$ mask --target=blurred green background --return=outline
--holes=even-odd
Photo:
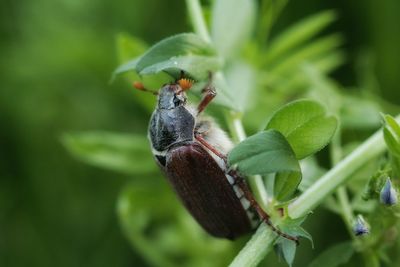
[[[72,158],[62,145],[60,140],[63,133],[76,131],[101,130],[129,133],[146,134],[148,116],[141,106],[135,104],[134,93],[124,81],[118,80],[112,84],[108,83],[112,72],[118,64],[116,49],[116,37],[118,33],[125,32],[141,38],[150,44],[170,35],[191,30],[183,1],[174,0],[166,1],[158,0],[103,1],[53,0],[20,1],[2,0],[0,4],[0,230],[0,266],[147,266],[140,254],[131,249],[119,226],[115,210],[117,197],[122,187],[130,180],[130,176],[85,165]],[[347,62],[331,75],[345,86],[352,86],[358,81],[359,71],[366,63],[359,60],[361,55],[368,53],[373,63],[373,71],[376,75],[376,89],[390,102],[400,104],[400,51],[400,0],[374,1],[313,1],[293,1],[288,4],[273,30],[273,34],[304,17],[324,9],[336,9],[340,19],[328,30],[343,33],[345,38],[344,50],[347,56]],[[345,239],[346,234],[340,220],[320,212],[318,219],[310,222],[308,228],[321,246],[324,242],[328,230],[322,226],[329,220],[338,220],[337,229],[329,229],[329,236]]]

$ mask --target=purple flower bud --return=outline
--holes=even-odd
[[[385,184],[381,190],[380,195],[380,200],[382,204],[389,205],[389,206],[397,204],[397,194],[395,189],[393,187],[390,178],[388,177],[385,183]]]
[[[357,218],[353,224],[353,231],[356,236],[360,236],[365,235],[369,233],[369,227],[368,225],[365,221],[362,215],[358,215]]]

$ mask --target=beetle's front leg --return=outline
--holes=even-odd
[[[216,94],[216,92],[212,85],[212,74],[210,71],[208,81],[206,85],[202,90],[203,97],[199,104],[197,110],[199,115],[205,108],[206,108],[211,101],[215,98]]]
[[[197,109],[198,114],[200,114],[216,96],[216,92],[212,86],[211,85],[207,85],[202,91],[203,93],[203,97],[198,106]]]

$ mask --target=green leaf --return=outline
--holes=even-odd
[[[119,35],[118,33],[116,40],[117,46],[117,50],[118,58],[119,62],[125,62],[130,60],[133,58],[137,57],[143,53],[145,52],[148,47],[148,45],[142,40],[126,33],[120,33]]]
[[[127,34],[122,33],[118,35],[116,41],[117,51],[118,57],[118,61],[123,64],[118,67],[112,74],[111,81],[113,81],[118,74],[124,73],[130,70],[134,70],[139,59],[139,55],[145,52],[147,48],[147,44],[140,39],[134,37]],[[131,74],[130,80],[134,80],[138,78],[137,74]]]
[[[277,61],[269,62],[268,69],[274,74],[281,74],[287,73],[294,69],[299,67],[303,63],[309,61],[318,59],[333,52],[343,43],[343,37],[339,34],[334,34],[322,37],[303,47],[301,47],[285,55]]]
[[[383,130],[384,135],[384,139],[389,151],[398,157],[400,157],[400,146],[399,141],[388,128],[385,127]]]
[[[142,56],[137,65],[137,71],[139,72],[146,68],[150,66],[161,62],[166,61],[173,57],[183,56],[188,55],[211,56],[215,56],[215,51],[212,46],[197,35],[192,33],[184,33],[176,35],[167,38],[161,41],[154,45]]]
[[[259,18],[257,22],[257,36],[260,43],[263,43],[268,40],[269,34],[272,27],[286,5],[289,0],[264,0],[260,2],[259,13]]]
[[[385,116],[384,114],[385,124],[386,122],[386,127],[392,131],[393,133],[399,140],[400,142],[400,126],[396,120],[391,116],[387,114]]]
[[[322,266],[327,267],[334,267],[347,263],[350,259],[354,252],[354,249],[351,243],[352,242],[345,242],[333,246],[329,248],[320,254],[317,258],[313,260],[309,266],[310,267],[318,267]]]
[[[212,16],[211,31],[212,39],[220,55],[221,55],[225,58],[229,58],[239,51],[247,40],[252,32],[254,22],[256,5],[254,0],[216,0],[213,5]]]
[[[341,125],[343,128],[370,129],[376,129],[381,125],[380,108],[378,104],[375,101],[363,98],[358,95],[354,96],[346,94],[342,94],[343,105],[341,111]]]
[[[238,170],[245,175],[252,175],[256,174],[265,175],[269,173],[276,173],[274,184],[274,196],[277,200],[282,201],[290,197],[296,190],[301,180],[301,173],[300,166],[290,145],[282,134],[275,130],[268,130],[249,137],[237,145],[228,155],[228,161],[230,165],[237,164]]]
[[[296,251],[297,245],[296,247],[296,243],[290,240],[286,239],[285,239],[283,240],[282,241],[282,249],[283,255],[285,260],[289,266],[292,266]]]
[[[311,100],[297,100],[286,105],[274,113],[267,125],[265,129],[274,129],[282,133],[287,139],[296,154],[297,159],[302,159],[320,150],[328,144],[336,130],[337,125],[337,121],[335,117],[326,115],[326,112],[320,104]]]
[[[275,130],[270,130],[261,132],[249,137],[237,145],[228,155],[228,161],[231,166],[237,164],[239,171],[246,175],[265,174],[284,171],[292,171],[299,172],[300,170],[299,164],[295,157],[293,151],[283,135]]]
[[[302,176],[300,172],[280,172],[275,175],[274,186],[274,196],[277,200],[281,201],[286,200],[295,192],[299,185],[302,179]]]
[[[306,216],[295,219],[292,219],[288,217],[281,223],[280,228],[282,231],[290,235],[294,236],[307,238],[311,243],[312,247],[314,247],[312,236],[305,230],[301,227],[301,224],[306,220],[307,216]],[[279,241],[284,240],[284,238],[280,237]]]
[[[180,69],[186,72],[192,77],[198,79],[203,79],[207,77],[209,72],[214,72],[222,67],[222,62],[220,58],[215,57],[197,56],[193,55],[184,56],[172,57],[169,59],[152,65],[147,67],[139,72],[144,75],[157,73],[161,71],[165,71],[176,77],[179,76]]]
[[[140,59],[140,57],[136,58],[126,62],[118,67],[117,68],[113,73],[112,81],[114,79],[116,75],[124,73],[132,70],[136,70],[137,64]]]
[[[299,237],[304,237],[310,240],[313,247],[313,241],[311,235],[307,232],[300,226],[304,221],[307,217],[302,217],[294,220],[287,217],[281,222],[280,226],[280,230],[292,236]],[[278,247],[281,251],[285,260],[289,266],[292,266],[296,251],[297,248],[296,243],[280,236],[277,242]]]
[[[268,62],[274,61],[281,56],[287,53],[292,49],[301,45],[319,33],[336,19],[336,14],[332,11],[325,11],[311,16],[297,23],[282,33],[277,37],[273,40],[268,50],[267,59]]]
[[[117,211],[122,229],[125,235],[131,243],[134,248],[153,266],[175,266],[169,251],[162,248],[159,244],[162,243],[162,236],[159,234],[166,230],[173,231],[178,227],[173,227],[170,220],[176,216],[176,209],[178,204],[175,199],[162,183],[153,183],[145,184],[130,183],[124,187],[124,190],[120,193],[117,205]],[[158,225],[164,226],[160,229],[149,228],[149,225]],[[169,204],[161,209],[159,203],[167,203]],[[151,231],[152,235],[145,233],[147,227]],[[156,194],[157,198],[152,197]],[[161,225],[160,221],[164,222]]]
[[[156,165],[153,160],[150,147],[146,138],[142,135],[119,134],[106,132],[88,132],[86,133],[65,134],[62,139],[62,142],[72,155],[81,160],[92,165],[100,167],[125,173],[134,174],[138,175],[143,174],[153,173],[157,171]]]
[[[149,66],[154,64],[168,59],[175,56],[192,55],[196,55],[211,56],[215,55],[215,51],[212,46],[197,35],[193,33],[182,33],[164,39],[152,46],[142,57],[138,65],[138,69],[141,70]]]
[[[195,78],[202,78],[206,77],[209,70],[214,70],[221,65],[221,61],[215,56],[215,50],[211,45],[195,34],[191,33],[182,33],[162,40],[154,45],[141,56],[122,65],[116,69],[115,74],[119,74],[128,71],[133,70],[140,74],[148,74],[167,69],[175,69],[175,73],[179,73],[181,69],[186,71],[190,75],[190,71],[196,70],[193,76]],[[204,65],[204,69],[200,74],[200,67],[192,66],[188,67],[189,63],[196,64],[207,59],[208,61],[202,64],[211,64],[208,68]]]
[[[390,152],[394,154],[396,157],[400,157],[400,127],[396,120],[391,116],[387,114],[385,115],[383,115],[383,116],[385,123],[383,131],[384,133],[384,138]]]

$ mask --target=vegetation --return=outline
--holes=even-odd
[[[4,162],[5,170],[1,194],[4,198],[5,215],[0,222],[4,227],[5,244],[0,244],[0,259],[5,266],[69,266],[73,265],[100,266],[120,265],[181,266],[254,266],[261,264],[300,266],[398,266],[400,259],[398,255],[399,208],[397,195],[400,182],[400,121],[399,92],[394,85],[395,55],[389,56],[393,35],[377,33],[375,51],[358,53],[356,62],[349,32],[342,34],[350,25],[338,27],[343,20],[337,11],[315,4],[312,15],[301,14],[289,24],[287,18],[296,5],[283,0],[234,0],[205,1],[187,0],[185,12],[177,2],[177,14],[186,14],[191,26],[168,28],[174,17],[168,16],[168,23],[155,19],[162,30],[149,39],[144,16],[131,25],[138,34],[119,33],[116,39],[117,55],[120,65],[111,76],[113,93],[105,87],[114,62],[103,54],[112,51],[111,35],[117,31],[97,17],[91,24],[104,23],[106,37],[99,37],[98,32],[68,27],[69,20],[60,18],[54,27],[64,30],[62,34],[49,28],[46,41],[30,36],[29,31],[20,33],[32,43],[27,53],[18,53],[24,46],[5,42],[4,51],[12,51],[6,70],[5,87],[12,89],[15,82],[23,89],[17,92],[18,105],[5,100],[12,93],[7,89],[0,94],[2,117],[12,125],[4,135],[5,144]],[[257,199],[270,214],[275,225],[288,234],[302,237],[300,246],[278,236],[263,224],[253,234],[234,242],[216,239],[206,234],[183,208],[153,161],[146,134],[147,123],[156,101],[154,96],[129,89],[131,82],[140,80],[149,88],[155,89],[179,76],[181,70],[197,82],[190,92],[190,101],[198,102],[201,88],[211,70],[218,95],[207,112],[216,118],[237,144],[228,156],[228,162],[245,175]],[[130,251],[120,235],[113,214],[115,198],[120,225],[134,252]],[[61,151],[60,141],[76,159],[101,168],[97,170],[72,161]],[[40,62],[37,55],[45,55],[43,66],[35,70],[29,62],[26,66],[22,63],[28,53],[32,62]],[[128,3],[102,5],[118,17]],[[84,4],[64,4],[72,14],[86,11]],[[65,46],[64,41],[75,39],[87,46]],[[138,10],[153,6],[137,2],[135,6]],[[53,54],[45,53],[52,46],[62,48]],[[39,9],[33,5],[25,9],[33,12]],[[38,19],[42,27],[51,25]],[[56,15],[46,14],[45,19],[52,19]],[[28,80],[35,81],[34,86],[29,87]],[[51,68],[60,63],[64,68]],[[283,208],[283,217],[276,211]],[[382,56],[375,63],[374,56]],[[388,71],[376,70],[378,66]],[[72,81],[66,73],[73,75]]]

